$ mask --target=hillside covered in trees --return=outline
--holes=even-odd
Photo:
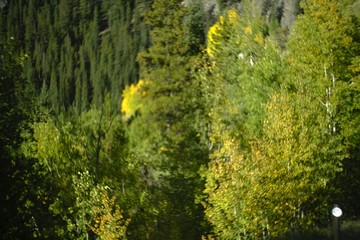
[[[342,221],[360,220],[360,2],[356,0],[81,0],[0,0],[0,239],[232,239],[290,239],[297,234],[314,231],[332,224],[331,207],[337,203],[343,210]]]

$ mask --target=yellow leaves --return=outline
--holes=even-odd
[[[160,152],[166,152],[168,149],[165,147],[161,147],[159,148]]]
[[[251,26],[247,25],[249,26],[246,26],[245,31],[245,33],[249,34],[253,33],[252,32]]]
[[[150,83],[150,81],[140,80],[139,81],[136,85],[132,84],[124,89],[122,95],[123,98],[121,106],[121,112],[123,112],[125,117],[125,119],[127,119],[134,115],[136,112],[142,108],[142,100],[146,95],[146,88]]]
[[[240,21],[240,17],[236,10],[234,9],[230,9],[227,14],[227,17],[229,21],[231,24],[235,24]]]
[[[220,16],[219,21],[220,24],[224,24],[224,17],[222,16]],[[214,26],[216,24],[215,22]]]
[[[90,226],[91,230],[101,239],[107,240],[116,239],[127,239],[126,236],[127,227],[130,221],[129,219],[125,220],[122,215],[121,211],[119,207],[115,201],[115,197],[110,198],[105,192],[101,197],[101,206],[94,206],[92,210],[93,212],[93,218],[94,224]]]
[[[260,34],[256,34],[255,39],[254,38],[255,42],[256,42],[260,45],[263,46],[264,44],[264,39],[262,35]]]
[[[205,235],[207,236],[202,235],[201,240],[215,240],[215,238],[211,235]]]
[[[208,46],[206,49],[206,51],[209,56],[213,56],[213,55],[217,48],[221,43],[221,41],[223,37],[223,29],[220,24],[221,24],[221,20],[220,23],[216,23],[211,27],[210,28],[208,32]]]
[[[263,48],[265,44],[264,33],[264,26],[261,21],[247,22],[241,19],[239,15],[235,9],[231,9],[224,15],[220,17],[219,21],[214,24],[208,31],[208,41],[206,51],[209,57],[213,57],[217,54],[220,54],[225,50],[221,47],[227,46],[231,46],[235,48],[240,48],[237,50],[233,50],[240,52],[247,51],[251,46],[258,45]],[[237,46],[232,45],[236,43]],[[243,50],[239,49],[243,48]]]
[[[71,227],[72,231],[76,228],[82,228],[82,231],[89,229],[97,235],[97,239],[111,240],[114,239],[126,239],[126,235],[127,227],[131,219],[125,219],[122,214],[122,212],[116,200],[115,196],[111,196],[111,190],[109,186],[100,183],[95,185],[94,182],[94,176],[89,173],[89,171],[85,171],[83,172],[78,172],[78,176],[73,176],[73,183],[76,200],[73,207],[70,207],[69,210],[74,211],[75,214],[82,216],[82,219],[77,219]]]
[[[216,23],[211,27],[210,28],[208,32],[208,44],[206,50],[207,54],[212,57],[214,54],[222,44],[224,44],[225,39],[232,31],[235,26],[240,22],[240,18],[236,10],[234,9],[230,9],[224,16],[220,16],[219,21]]]
[[[256,23],[254,26],[248,25],[246,26],[244,31],[246,35],[249,35],[250,39],[258,44],[263,47],[265,43],[264,37],[261,31],[261,27],[259,30],[259,26],[256,26]],[[255,35],[255,37],[254,38],[251,36]]]

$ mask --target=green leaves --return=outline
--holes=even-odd
[[[337,2],[319,1],[306,1],[303,6],[305,13],[297,21],[290,37],[286,54],[282,55],[278,47],[262,34],[267,25],[261,25],[259,19],[248,19],[249,23],[242,22],[241,18],[232,18],[231,10],[209,30],[208,62],[199,79],[205,87],[204,95],[207,102],[211,131],[208,132],[213,148],[208,171],[205,175],[207,197],[204,202],[206,216],[213,225],[215,235],[221,239],[248,238],[278,238],[287,232],[295,230],[299,231],[312,227],[319,222],[325,222],[328,217],[328,209],[336,189],[334,183],[344,169],[344,164],[352,151],[344,143],[344,136],[341,129],[347,129],[347,121],[340,120],[341,117],[352,113],[340,110],[357,103],[354,98],[345,104],[340,96],[348,96],[349,91],[358,96],[348,87],[351,80],[349,70],[354,54],[349,50],[356,46],[349,31],[351,24],[347,18],[342,15]],[[231,19],[238,19],[235,25]],[[250,13],[255,9],[246,9]]]
[[[137,88],[130,86],[123,93],[130,97],[124,99],[123,105],[125,113],[140,110],[128,120],[129,126],[127,130],[132,150],[141,160],[145,173],[144,177],[152,194],[149,199],[149,204],[156,207],[148,209],[153,219],[158,225],[157,230],[147,229],[151,234],[150,238],[166,239],[168,235],[175,239],[193,239],[200,238],[202,216],[200,204],[195,204],[195,194],[200,191],[202,184],[197,172],[200,166],[206,159],[206,150],[200,143],[195,129],[192,125],[194,113],[196,106],[193,99],[194,93],[192,86],[193,79],[191,75],[191,71],[195,58],[189,37],[190,29],[185,21],[190,17],[188,9],[179,1],[156,0],[152,6],[152,11],[146,12],[145,19],[151,27],[151,45],[149,49],[140,53],[137,58],[140,66],[140,79],[151,84],[143,85],[140,81]],[[134,100],[131,107],[131,99]]]
[[[73,213],[76,217],[75,219],[67,218],[67,230],[73,232],[73,236],[77,236],[76,239],[87,239],[89,235],[88,231],[91,230],[101,239],[127,239],[126,236],[127,225],[129,224],[129,220],[124,220],[119,207],[115,201],[115,197],[110,197],[111,190],[108,186],[101,184],[96,184],[94,187],[94,177],[90,175],[88,171],[83,172],[79,172],[77,176],[74,176],[72,181],[76,199],[74,205],[68,208],[69,212]]]
[[[360,216],[358,185],[360,132],[359,104],[359,22],[355,0],[306,0],[301,5],[303,12],[290,30],[299,1],[200,1],[164,0],[108,1],[63,0],[52,2],[19,0],[5,3],[0,21],[2,36],[15,37],[19,42],[15,47],[28,54],[19,59],[10,46],[0,42],[0,154],[3,160],[1,181],[3,210],[1,216],[9,230],[0,229],[2,238],[13,238],[128,239],[277,239],[290,233],[329,223],[329,207],[335,199],[344,210],[344,218]],[[205,42],[206,28],[218,17],[217,22],[209,28]],[[29,117],[28,123],[22,123],[23,117]],[[22,82],[22,66],[25,78]]]
[[[52,3],[37,1],[19,1],[8,3],[6,9],[1,9],[3,19],[1,29],[5,36],[12,36],[17,39],[19,52],[26,52],[29,56],[26,62],[24,71],[26,80],[31,84],[31,95],[36,96],[42,89],[50,91],[48,101],[56,114],[67,110],[75,105],[78,111],[86,111],[91,104],[99,107],[105,99],[106,93],[111,93],[113,98],[113,105],[119,107],[121,102],[121,90],[126,84],[136,82],[139,70],[135,59],[139,50],[145,48],[148,44],[148,30],[144,23],[142,14],[149,6],[148,1],[144,0],[133,3],[125,0],[114,3],[108,0],[91,4],[81,0],[73,1],[63,0]],[[18,29],[22,29],[19,34]]]
[[[236,10],[231,10],[215,24],[219,29],[214,28],[209,30],[209,35],[217,36],[217,41],[213,42],[215,38],[209,38],[210,49],[208,68],[201,71],[199,75],[199,80],[204,87],[203,89],[211,126],[208,134],[213,146],[208,172],[205,176],[206,180],[206,191],[207,197],[204,202],[206,216],[213,225],[215,234],[220,238],[227,239],[262,236],[268,225],[265,212],[270,210],[265,208],[263,203],[266,191],[261,187],[265,184],[260,180],[262,176],[259,171],[261,160],[252,159],[252,144],[263,136],[263,120],[266,115],[266,110],[264,106],[268,100],[271,93],[278,88],[279,80],[278,78],[282,70],[282,60],[279,54],[279,50],[275,44],[269,41],[263,33],[266,25],[257,19],[256,24],[248,23],[240,18]],[[221,37],[216,35],[219,30]]]
[[[138,184],[137,175],[139,174],[136,160],[129,155],[125,142],[122,127],[122,120],[120,114],[115,114],[111,106],[110,98],[106,100],[101,111],[92,109],[78,116],[70,113],[61,116],[55,121],[48,117],[39,122],[33,123],[33,134],[23,146],[24,152],[28,158],[34,158],[38,161],[33,165],[37,175],[42,177],[47,188],[52,190],[45,194],[49,200],[45,205],[54,220],[58,221],[58,228],[51,234],[56,234],[60,237],[66,237],[82,239],[94,233],[102,239],[125,239],[129,221],[125,220],[120,209],[124,209],[128,219],[133,214],[138,200]],[[135,205],[122,205],[131,200]],[[41,195],[41,191],[37,193]]]

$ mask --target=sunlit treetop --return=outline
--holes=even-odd
[[[240,45],[244,46],[254,43],[260,46],[264,47],[264,35],[266,35],[266,31],[264,23],[258,19],[251,21],[245,17],[240,17],[239,13],[235,9],[231,9],[222,16],[220,16],[219,20],[209,29],[208,34],[208,41],[206,51],[209,57],[214,57],[221,47],[226,45],[230,41],[235,41],[236,45],[240,46]],[[246,47],[250,49],[250,46]]]
[[[121,106],[121,112],[125,114],[124,115],[125,119],[128,119],[133,116],[136,112],[137,111],[141,109],[143,105],[142,103],[142,99],[146,96],[146,88],[150,83],[150,81],[144,80],[138,80],[140,81],[136,84],[132,84],[124,89],[122,95],[123,98]]]
[[[234,9],[230,9],[224,16],[220,16],[219,21],[217,22],[211,27],[210,28],[208,32],[208,42],[206,50],[207,54],[212,57],[217,50],[221,44],[226,39],[229,34],[229,30],[233,29],[236,26],[240,23],[240,17],[236,10]]]

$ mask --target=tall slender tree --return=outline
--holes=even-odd
[[[182,1],[176,0],[167,1],[163,0],[158,0],[153,3],[152,10],[146,14],[146,21],[152,29],[150,34],[151,46],[147,51],[141,52],[138,56],[140,67],[140,78],[150,82],[141,92],[145,94],[139,116],[132,120],[129,130],[130,140],[136,152],[144,162],[144,171],[148,173],[149,187],[153,189],[154,193],[152,197],[158,213],[155,217],[156,229],[151,238],[166,239],[170,236],[174,239],[199,239],[201,235],[201,206],[195,203],[195,194],[203,188],[197,172],[201,164],[203,164],[206,156],[203,147],[199,144],[195,129],[190,124],[192,120],[196,102],[191,93],[191,67],[194,63],[195,56],[189,41],[189,29],[185,27],[184,20],[188,13],[188,9],[182,5]]]
[[[269,96],[279,88],[279,79],[282,69],[282,62],[279,49],[276,44],[267,39],[267,25],[262,17],[254,17],[252,13],[257,12],[250,3],[246,2],[244,11],[249,13],[243,16],[238,13],[236,9],[230,9],[209,29],[207,51],[208,59],[204,69],[200,71],[199,80],[202,85],[209,118],[208,134],[212,151],[208,170],[205,174],[206,185],[204,205],[207,218],[213,226],[214,233],[218,238],[231,239],[244,237],[255,238],[261,235],[265,228],[263,219],[257,218],[257,210],[253,209],[252,200],[256,199],[260,189],[256,182],[255,165],[251,158],[251,143],[257,139],[263,137],[263,121],[266,115],[265,105],[269,100]]]

